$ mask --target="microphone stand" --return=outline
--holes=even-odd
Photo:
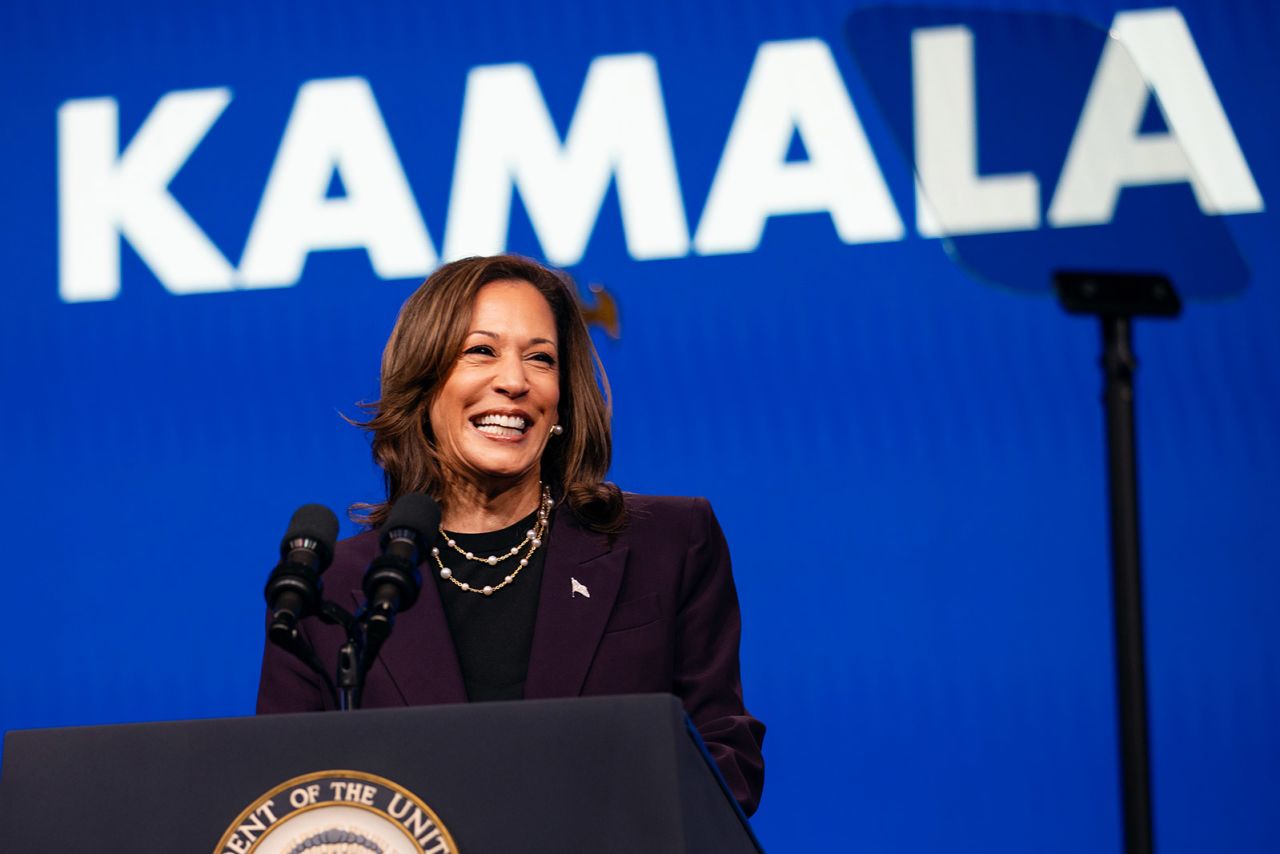
[[[347,638],[339,650],[335,681],[328,676],[313,649],[301,636],[295,628],[287,639],[272,632],[271,639],[300,659],[321,676],[336,707],[342,711],[352,711],[361,708],[365,675],[373,665],[382,646],[390,635],[399,604],[389,605],[376,599],[363,605],[355,615],[330,600],[319,601],[317,616],[323,623],[342,627]],[[412,605],[417,593],[415,588],[407,605]]]
[[[324,623],[343,627],[347,639],[340,649],[335,681],[324,667],[311,644],[300,633],[296,625],[286,630],[278,630],[273,626],[269,634],[270,640],[296,657],[321,678],[333,703],[339,710],[350,711],[360,708],[365,675],[372,664],[385,637],[370,637],[367,630],[368,622],[367,608],[353,615],[332,601],[322,600],[319,606],[318,618]]]
[[[359,709],[362,699],[363,684],[368,662],[365,657],[366,641],[365,634],[366,618],[364,612],[354,615],[332,602],[323,601],[319,618],[326,623],[341,626],[346,632],[347,640],[340,648],[338,657],[335,702],[339,710],[350,711]]]
[[[1182,303],[1168,278],[1157,275],[1101,273],[1059,271],[1054,274],[1054,283],[1060,304],[1070,314],[1098,316],[1101,330],[1106,428],[1118,722],[1121,750],[1121,779],[1125,850],[1129,854],[1151,854],[1153,848],[1148,725],[1140,548],[1140,529],[1134,411],[1134,373],[1138,363],[1132,348],[1132,319],[1139,316],[1177,317]]]

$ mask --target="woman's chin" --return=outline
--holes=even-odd
[[[527,477],[536,479],[539,469],[537,459],[529,459],[523,454],[490,454],[478,455],[466,461],[468,467],[477,475],[483,479],[501,481],[517,481]]]

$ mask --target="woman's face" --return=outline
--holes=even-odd
[[[431,405],[428,418],[445,468],[484,487],[503,481],[539,480],[540,460],[551,427],[557,423],[560,382],[558,342],[554,315],[547,301],[533,285],[521,280],[502,280],[483,285],[474,299],[470,326],[459,357]]]

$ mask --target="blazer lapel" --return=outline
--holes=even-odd
[[[397,616],[393,633],[384,645],[371,671],[371,676],[382,668],[402,697],[406,706],[466,702],[467,696],[456,652],[435,581],[428,575],[424,577],[418,600],[411,609]],[[363,592],[351,590],[357,607],[363,603]],[[428,562],[423,568],[429,573],[432,569]]]
[[[574,696],[579,695],[620,588],[627,555],[627,547],[610,543],[608,536],[582,528],[565,507],[556,514],[549,540],[525,688],[526,699]]]

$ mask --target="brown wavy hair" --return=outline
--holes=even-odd
[[[373,528],[383,524],[394,501],[407,493],[426,493],[440,500],[445,480],[429,417],[431,402],[449,376],[461,352],[470,325],[473,302],[482,286],[499,280],[517,280],[531,283],[546,299],[555,317],[561,366],[559,420],[565,432],[548,443],[542,459],[542,477],[588,528],[613,534],[625,526],[626,516],[621,490],[604,480],[611,461],[611,398],[607,376],[587,330],[570,277],[522,256],[469,257],[442,265],[403,304],[382,356],[380,399],[358,405],[372,416],[365,422],[352,421],[372,434],[372,456],[384,473],[387,498],[382,503],[352,505],[352,519]]]

